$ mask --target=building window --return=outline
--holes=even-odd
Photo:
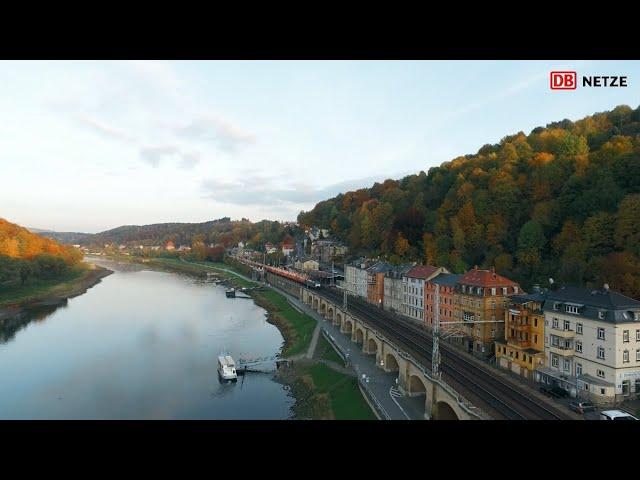
[[[570,372],[570,360],[568,359],[564,359],[564,371],[566,372]]]
[[[552,355],[552,359],[551,357],[552,362],[552,366],[556,368],[558,367],[559,363],[559,358],[557,355],[553,354]]]
[[[558,329],[558,325],[559,323],[558,318],[553,318],[552,322],[552,326],[554,329]]]
[[[604,319],[604,313],[603,311],[599,311],[598,314],[598,318],[600,319]]]
[[[538,341],[538,337],[536,333],[534,336],[534,343],[536,343],[537,345]]]
[[[566,331],[570,330],[570,321],[566,320],[564,320],[563,325],[563,329]]]
[[[502,287],[502,291],[503,295],[507,295],[507,291],[508,291],[507,287]]]
[[[496,295],[496,288],[494,287],[495,288],[491,288],[491,295],[494,296]]]
[[[582,375],[582,365],[580,363],[576,363],[576,376],[578,376]]]
[[[624,343],[628,343],[629,341],[629,332],[628,330],[624,330],[623,333],[623,341]]]
[[[569,313],[577,314],[579,313],[578,308],[577,306],[570,305],[566,305],[565,307],[565,311]]]
[[[598,369],[597,372],[597,376],[601,378],[605,378],[605,374],[604,370],[602,370]]]
[[[513,289],[514,293],[517,294],[518,292],[518,286],[514,286]]]
[[[582,353],[582,343],[580,341],[576,341],[575,344],[575,351],[581,353]]]
[[[604,360],[605,358],[605,350],[604,348],[600,346],[597,351],[597,358],[600,359]]]
[[[636,332],[636,341],[640,341],[640,329],[637,329]]]
[[[583,325],[580,323],[576,323],[576,333],[578,334],[582,334],[583,332]]]
[[[559,310],[560,303],[556,302],[554,302],[553,309],[555,310]]]
[[[629,363],[629,352],[628,350],[624,350],[623,353],[623,363]]]
[[[603,340],[605,340],[605,329],[602,327],[598,327],[598,339]]]
[[[464,321],[470,322],[474,320],[474,315],[471,313],[465,311],[463,315]]]
[[[636,350],[636,361],[640,361],[640,350]]]

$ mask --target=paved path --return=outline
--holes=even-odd
[[[396,397],[391,395],[391,389],[396,386],[397,373],[388,373],[375,365],[375,356],[364,354],[360,345],[351,342],[350,336],[341,333],[337,327],[299,300],[286,292],[279,290],[277,291],[283,295],[293,304],[306,314],[315,319],[320,327],[329,333],[340,350],[348,355],[351,367],[358,377],[362,378],[363,373],[369,379],[367,386],[371,393],[384,409],[392,420],[424,420],[424,397],[411,398],[402,396]]]

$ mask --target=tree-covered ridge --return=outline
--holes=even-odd
[[[545,283],[549,277],[568,284],[599,286],[606,282],[613,288],[633,297],[640,298],[640,136],[640,108],[620,106],[609,112],[598,113],[575,122],[565,120],[536,128],[527,136],[522,132],[503,138],[499,144],[482,146],[476,154],[459,157],[423,172],[397,180],[389,180],[318,203],[311,211],[299,214],[300,225],[317,225],[330,229],[359,253],[382,256],[396,262],[412,259],[445,266],[458,274],[475,265],[486,267],[494,265],[499,273],[517,280],[526,287],[536,282]]]
[[[276,221],[264,220],[254,223],[246,219],[232,221],[228,216],[220,219],[201,223],[165,223],[137,226],[123,226],[89,236],[80,240],[80,244],[102,246],[106,244],[123,244],[129,246],[163,246],[170,241],[177,247],[181,245],[193,246],[195,244],[219,244],[229,247],[235,245],[239,242],[251,243],[254,248],[262,250],[264,242],[278,243],[293,232],[291,227]]]
[[[80,263],[83,257],[81,252],[73,247],[61,244],[51,239],[35,234],[24,228],[0,218],[0,288],[13,286],[17,284],[24,285],[32,280],[53,279],[66,275],[72,268]]]

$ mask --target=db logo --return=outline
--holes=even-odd
[[[552,71],[550,74],[550,88],[554,90],[572,90],[576,89],[577,85],[577,75],[575,71]]]

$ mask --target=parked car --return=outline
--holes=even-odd
[[[572,410],[578,413],[583,414],[590,411],[595,411],[596,407],[593,403],[586,401],[574,401],[569,403],[568,407]]]
[[[626,412],[618,410],[610,410],[608,411],[604,411],[600,413],[600,420],[610,420],[621,421],[638,420],[637,418],[630,414]]]
[[[568,396],[569,392],[559,387],[544,384],[539,387],[540,392],[552,397],[557,398],[563,398]]]

